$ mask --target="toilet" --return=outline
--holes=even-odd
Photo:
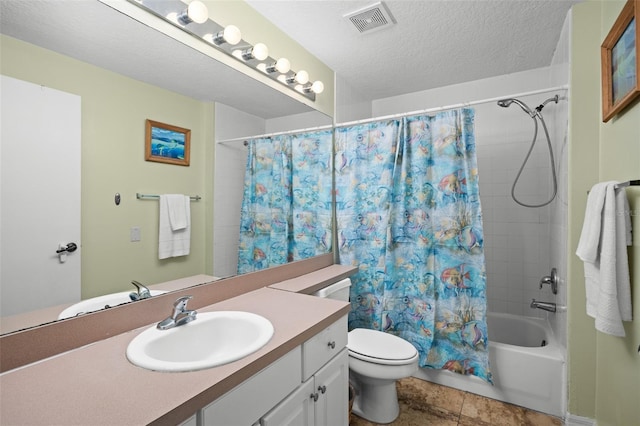
[[[370,422],[383,424],[392,422],[398,417],[399,409],[396,387],[396,380],[411,376],[418,368],[419,355],[415,347],[407,341],[399,337],[380,331],[361,328],[356,328],[348,333],[348,340],[349,370],[350,380],[356,391],[352,412]],[[350,279],[346,279],[317,291],[314,295],[338,300],[349,301]]]

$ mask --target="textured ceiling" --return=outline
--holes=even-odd
[[[375,32],[360,34],[344,15],[369,5],[375,1],[279,0],[246,0],[250,5],[330,67],[364,99],[370,100],[541,67],[549,66],[567,12],[578,0],[457,0],[409,1],[389,0],[385,2],[397,24]],[[218,101],[264,118],[278,117],[310,110],[300,103],[193,50],[119,13],[95,0],[0,0],[0,32],[110,70],[198,99]]]
[[[388,0],[384,2],[397,23],[382,30],[360,34],[344,15],[375,3],[375,0],[326,1],[314,0],[299,1],[245,0],[254,8],[331,68],[365,99],[370,100],[542,67],[550,64],[568,10],[581,0],[473,0],[416,0],[410,1]]]

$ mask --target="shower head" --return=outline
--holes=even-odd
[[[515,103],[520,106],[523,111],[524,111],[532,117],[536,114],[536,113],[531,110],[528,106],[519,100],[514,98],[507,98],[509,99],[505,99],[499,100],[498,99],[497,104],[502,107],[508,107],[513,103]]]

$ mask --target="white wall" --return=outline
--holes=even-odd
[[[335,122],[340,123],[370,118],[372,117],[372,102],[365,100],[363,96],[352,87],[349,83],[339,76],[336,76],[335,86],[337,91],[335,98],[336,105],[335,112]]]
[[[552,205],[550,221],[550,252],[553,266],[557,268],[560,281],[558,292],[554,301],[563,308],[567,306],[568,245],[568,183],[569,179],[568,162],[568,154],[569,128],[568,124],[569,110],[569,102],[563,101],[558,105],[555,117],[559,125],[555,127],[556,131],[552,136],[557,167],[559,183],[557,200]],[[559,84],[569,84],[569,75],[571,51],[570,41],[571,35],[571,13],[568,13],[564,23],[561,35],[552,60],[551,75]],[[558,339],[566,349],[567,345],[567,317],[566,310],[562,309],[554,315],[549,315],[553,329]]]
[[[214,245],[213,276],[224,277],[237,274],[237,258],[240,221],[240,217],[247,152],[242,140],[237,141],[218,143],[226,140],[254,135],[264,134],[266,130],[266,120],[243,112],[223,104],[217,103],[215,109],[215,144],[214,193],[214,234],[213,239]]]

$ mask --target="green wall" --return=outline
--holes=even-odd
[[[598,181],[640,179],[640,103],[638,99],[622,113],[607,123],[602,123],[601,115],[600,46],[624,5],[624,1],[590,1],[573,6],[570,131],[569,169],[570,177],[569,228],[569,334],[568,361],[569,399],[568,411],[572,414],[596,419],[598,425],[636,425],[640,416],[640,356],[636,353],[640,340],[640,239],[636,231],[633,246],[628,250],[631,273],[634,321],[625,323],[626,338],[614,337],[595,331],[593,319],[586,315],[583,264],[574,254],[581,232],[588,189]],[[640,187],[627,189],[634,230],[640,230]]]
[[[75,94],[81,96],[82,126],[82,225],[82,298],[92,297],[110,292],[128,290],[132,279],[145,283],[154,283],[212,271],[211,254],[212,240],[206,230],[212,227],[212,184],[205,185],[205,177],[211,175],[213,148],[213,103],[204,103],[73,59],[2,35],[0,43],[2,58],[0,72],[5,75]],[[158,229],[158,201],[136,200],[136,192],[155,194],[168,193],[200,194],[204,201],[192,203],[191,255],[159,261],[157,253]],[[144,161],[145,122],[146,118],[191,129],[191,161],[188,167]],[[141,226],[141,242],[129,242],[131,226]],[[121,193],[122,201],[118,207],[113,201],[116,193]]]

